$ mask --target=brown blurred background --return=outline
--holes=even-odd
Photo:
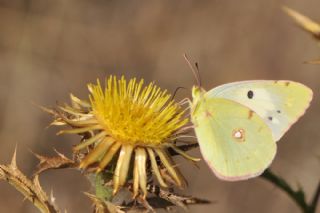
[[[227,82],[251,79],[287,79],[299,81],[309,86],[314,90],[315,96],[311,107],[306,114],[286,135],[278,144],[278,152],[271,168],[292,184],[302,186],[310,199],[319,178],[320,133],[319,129],[320,115],[320,66],[303,64],[302,61],[320,58],[320,49],[312,38],[294,26],[293,22],[281,11],[281,5],[286,5],[320,21],[320,0],[257,1],[253,0],[178,1],[166,0],[161,1],[61,0],[0,0],[0,163],[9,162],[16,144],[18,145],[18,164],[23,171],[30,175],[38,162],[28,150],[43,154],[54,155],[53,147],[69,156],[71,145],[77,142],[79,138],[75,136],[56,136],[57,127],[46,129],[52,118],[36,107],[31,102],[53,107],[57,101],[66,102],[71,92],[83,98],[87,97],[86,84],[113,74],[144,78],[172,91],[178,86],[192,87],[194,79],[181,54],[187,52],[194,60],[199,61],[204,87],[208,89]],[[259,178],[248,181],[233,183],[219,181],[202,161],[199,169],[182,162],[182,168],[190,183],[190,187],[184,193],[209,199],[218,202],[211,205],[190,207],[191,212],[290,212],[299,212],[298,207],[281,191]],[[48,171],[40,179],[47,192],[53,191],[60,207],[71,212],[90,212],[92,203],[81,193],[90,189],[88,182],[76,171],[68,170]],[[35,208],[18,193],[6,183],[2,181],[0,185],[0,212],[37,212]],[[180,91],[178,99],[190,95],[190,91]]]

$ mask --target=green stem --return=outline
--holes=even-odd
[[[267,169],[262,175],[263,178],[272,183],[279,188],[285,192],[300,208],[303,213],[315,213],[320,194],[320,181],[317,188],[317,189],[313,198],[310,204],[310,205],[306,202],[305,195],[302,189],[295,190],[282,178],[274,174],[271,170]]]
[[[320,191],[320,181],[319,181],[316,192],[315,193],[311,202],[310,211],[311,212],[316,212],[317,204],[319,203]]]

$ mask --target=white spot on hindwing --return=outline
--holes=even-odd
[[[236,141],[237,142],[244,142],[245,140],[245,130],[241,128],[237,128],[239,129],[234,129],[232,132],[232,136]]]
[[[242,135],[241,131],[238,131],[234,133],[234,137],[238,139],[243,137],[242,136]]]

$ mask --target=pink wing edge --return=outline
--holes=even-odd
[[[237,181],[242,181],[250,179],[256,177],[260,176],[267,168],[269,168],[275,158],[275,156],[277,152],[277,145],[276,147],[276,151],[275,151],[273,156],[270,162],[266,167],[259,171],[255,173],[252,173],[240,176],[226,176],[221,174],[215,169],[213,165],[211,165],[207,159],[203,156],[202,153],[201,149],[200,148],[201,153],[206,163],[214,174],[220,179],[223,180],[232,182]]]

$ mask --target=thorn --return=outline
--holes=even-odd
[[[17,144],[16,144],[13,156],[11,162],[10,166],[14,168],[17,168],[16,158],[17,152]]]
[[[22,202],[26,202],[24,201],[28,200],[28,197],[26,196],[25,195],[22,201]]]
[[[45,162],[46,161],[46,157],[45,157],[34,152],[30,149],[29,148],[29,152],[31,152],[40,162],[41,163]]]
[[[53,109],[48,108],[40,105],[32,101],[31,100],[31,104],[39,108],[43,111],[53,115],[57,114],[55,113],[57,112]]]
[[[53,189],[51,189],[50,195],[50,199],[51,203],[53,203],[54,204],[56,200],[56,199],[53,194]]]
[[[62,130],[56,133],[57,137],[58,136],[63,134],[65,132]]]
[[[100,167],[96,169],[96,174],[100,173],[102,170]],[[79,168],[82,169],[83,166],[80,164]]]
[[[69,160],[66,156],[58,151],[54,148],[55,153],[62,158],[66,160]]]
[[[33,180],[32,180],[35,186],[36,186],[40,187],[39,176],[40,175],[34,175]]]

